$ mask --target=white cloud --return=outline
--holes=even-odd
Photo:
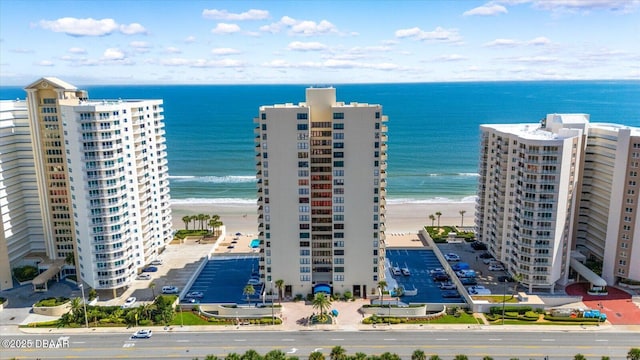
[[[524,57],[509,58],[504,60],[520,63],[530,63],[534,64],[539,63],[547,63],[558,62],[559,60],[560,59],[554,57],[538,56],[526,56]]]
[[[436,58],[437,61],[448,61],[446,62],[454,61],[458,61],[467,60],[468,58],[464,56],[457,54],[450,54],[446,55],[442,55]]]
[[[260,31],[264,32],[277,33],[284,29],[288,29],[290,34],[308,36],[325,34],[330,33],[337,33],[337,29],[334,24],[326,20],[322,20],[318,23],[310,20],[297,20],[288,16],[283,16],[278,22],[266,25],[260,27]]]
[[[238,32],[242,29],[236,24],[222,23],[218,23],[216,27],[212,30],[213,33],[222,34],[229,34]]]
[[[126,35],[145,34],[147,33],[147,31],[141,24],[137,23],[132,23],[127,25],[123,24],[119,26],[120,32],[121,32]]]
[[[287,48],[290,50],[297,51],[316,51],[323,50],[327,48],[327,46],[319,42],[306,42],[294,41],[289,44]]]
[[[508,13],[507,9],[503,6],[492,2],[480,6],[464,12],[462,16],[472,16],[476,15],[483,16],[489,16]]]
[[[196,41],[196,37],[194,36],[189,36],[184,39],[185,44],[186,43],[194,43]]]
[[[35,65],[49,67],[54,66],[54,63],[52,61],[46,60],[41,60]]]
[[[224,56],[228,55],[237,54],[241,53],[241,51],[236,49],[230,48],[215,48],[210,51],[215,55]]]
[[[424,41],[458,42],[462,40],[459,34],[457,29],[446,29],[439,26],[432,31],[424,31],[418,27],[416,27],[405,29],[400,29],[395,32],[395,36],[398,38],[413,38]]]
[[[115,48],[109,48],[104,51],[103,55],[103,59],[108,60],[124,60],[126,56],[122,50]]]
[[[159,60],[161,65],[170,66],[183,66],[199,68],[213,67],[224,68],[238,68],[243,67],[247,64],[241,61],[232,59],[209,60],[203,59],[198,59],[174,58],[173,58]]]
[[[53,21],[43,20],[40,21],[40,26],[44,29],[50,30],[54,32],[62,32],[72,36],[104,36],[110,34],[118,29],[118,24],[112,19],[105,19],[97,20],[92,18],[80,19],[69,17],[64,17]]]
[[[484,46],[489,47],[513,47],[517,46],[521,44],[519,41],[512,39],[496,39],[494,40],[484,44]]]
[[[235,21],[252,20],[260,20],[265,19],[269,17],[269,12],[266,10],[251,9],[245,12],[241,13],[231,13],[226,10],[210,9],[204,9],[202,15],[203,17],[208,19],[225,20]]]
[[[163,59],[159,62],[163,65],[170,66],[183,66],[188,65],[192,62],[190,60],[183,58],[170,58],[166,59]]]
[[[69,48],[68,51],[69,53],[78,54],[86,54],[87,52],[84,48],[76,47],[71,47],[73,48]]]
[[[28,54],[36,52],[32,49],[24,48],[16,48],[11,50],[11,52],[15,53],[24,54]]]
[[[165,48],[165,52],[168,53],[174,54],[178,54],[182,52],[179,48],[170,46]]]
[[[307,61],[296,64],[290,63],[285,60],[279,59],[264,63],[261,66],[272,68],[289,68],[312,69],[364,69],[368,69],[386,71],[399,69],[398,64],[388,63],[373,63],[359,62],[350,60],[338,59],[328,59],[322,62]]]
[[[530,45],[538,46],[545,45],[549,45],[552,43],[550,39],[540,36],[542,37],[537,37],[528,41],[527,44]]]
[[[533,5],[537,8],[554,11],[580,11],[603,10],[627,12],[631,12],[640,7],[640,0],[533,0]]]

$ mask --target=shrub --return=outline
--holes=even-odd
[[[26,265],[27,266],[18,267],[13,269],[13,274],[18,281],[21,282],[32,280],[34,278],[38,275],[38,271],[37,267]]]
[[[39,307],[52,307],[61,305],[69,301],[69,299],[64,297],[60,297],[56,298],[53,297],[49,298],[43,299],[37,302],[34,306]]]
[[[7,300],[6,298],[2,297],[0,297],[0,304],[4,304]]]
[[[531,311],[534,309],[530,306],[506,306],[505,305],[504,310],[505,313],[510,312],[515,312],[522,315],[529,311]],[[502,314],[503,310],[502,306],[496,306],[490,308],[490,313],[493,314]]]
[[[596,318],[574,318],[567,316],[562,317],[560,316],[552,316],[547,314],[544,317],[545,320],[552,321],[572,322],[585,323],[598,323],[600,319]]]

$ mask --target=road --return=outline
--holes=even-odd
[[[612,360],[625,358],[629,348],[640,345],[640,334],[634,333],[563,331],[540,332],[458,331],[419,331],[351,331],[243,332],[155,332],[151,339],[131,339],[129,334],[119,333],[97,333],[85,335],[17,335],[9,337],[21,345],[31,344],[31,349],[6,349],[8,337],[0,337],[3,347],[0,358],[7,359],[14,357],[21,359],[111,359],[115,358],[138,359],[186,359],[203,358],[209,354],[224,358],[228,354],[234,352],[241,354],[251,348],[263,354],[275,348],[290,355],[305,359],[312,351],[321,351],[327,358],[333,346],[341,345],[350,354],[361,352],[370,355],[388,352],[397,354],[404,359],[410,359],[413,350],[420,349],[429,355],[436,354],[445,360],[461,353],[472,359],[480,359],[487,354],[496,359],[542,359],[547,355],[550,360],[571,359],[578,353],[582,354],[588,359],[599,359],[603,356],[609,356]],[[43,348],[45,339],[49,344],[56,343],[63,348]]]

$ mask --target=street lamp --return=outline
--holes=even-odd
[[[183,328],[183,320],[182,305],[181,307],[180,303],[178,303],[178,306],[180,310],[181,328],[182,326]]]
[[[84,290],[83,285],[82,283],[78,285],[81,290],[83,302],[84,313],[85,323],[85,327],[87,328],[89,327],[88,322],[87,312],[86,305]]]

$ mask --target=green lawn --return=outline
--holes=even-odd
[[[478,321],[471,315],[466,313],[462,313],[457,316],[451,315],[446,315],[440,318],[431,321],[428,323],[435,324],[478,324]]]
[[[181,312],[177,312],[171,324],[172,325],[211,325],[212,323],[202,319],[195,314],[189,311],[183,311],[181,316]],[[180,320],[182,315],[182,321]]]
[[[504,298],[504,303],[516,303],[519,301],[513,295],[507,294],[509,295],[486,295],[480,296],[472,295],[473,300],[483,300],[487,301],[491,303],[502,303]]]

